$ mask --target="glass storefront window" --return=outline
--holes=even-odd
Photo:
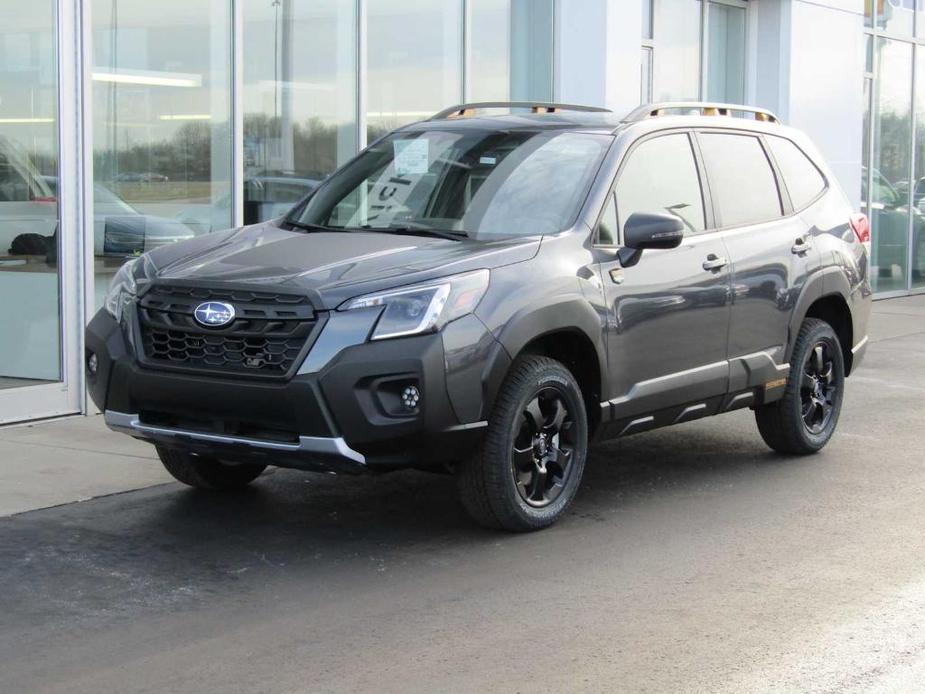
[[[110,278],[125,259],[161,245],[232,226],[231,186],[232,143],[230,110],[231,78],[231,3],[181,0],[94,0],[92,6],[93,38],[94,242],[97,306]]]
[[[462,101],[461,66],[462,13],[459,0],[367,0],[367,137],[369,142],[398,126],[428,117],[447,106]]]
[[[511,0],[511,81],[510,100],[553,102],[553,54],[554,0]]]
[[[909,208],[912,122],[912,44],[878,37],[876,44],[878,70],[874,84],[875,91],[872,98],[874,148],[869,192],[863,185],[862,194],[869,202],[873,244],[872,253],[872,282],[875,292],[907,289],[908,236],[910,213]],[[913,225],[921,225],[921,214],[913,209]],[[868,175],[864,172],[865,184]]]
[[[641,50],[640,88],[640,103],[648,103],[652,102],[652,62],[653,48],[644,45]]]
[[[653,0],[642,0],[642,39],[653,39]]]
[[[355,154],[357,146],[356,127],[356,20],[354,0],[246,0],[243,5],[244,108],[244,224],[250,224],[282,215],[319,184],[324,177]]]
[[[915,7],[918,0],[876,0],[877,14],[877,26],[883,31],[902,36],[912,36],[915,22]],[[869,7],[865,7],[865,17]]]
[[[0,390],[61,380],[59,295],[59,208],[57,200],[58,151],[56,24],[54,0],[41,0],[28,3],[4,3],[0,8],[0,176],[0,298]]]
[[[710,2],[708,6],[708,32],[706,88],[708,100],[730,103],[745,103],[746,25],[746,8]]]
[[[701,5],[700,1],[668,2],[662,1],[656,4],[657,14],[655,28],[656,51],[654,69],[654,89],[656,101],[697,100],[700,94],[701,32]]]
[[[911,283],[913,288],[925,287],[925,48],[916,45],[915,86],[915,150],[914,155],[915,169],[913,193],[912,257]]]
[[[470,0],[470,49],[469,68],[470,96],[473,101],[497,101],[509,99],[511,91],[511,0]]]

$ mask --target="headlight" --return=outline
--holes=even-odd
[[[489,284],[490,272],[486,269],[450,277],[430,283],[415,285],[359,297],[347,302],[342,308],[348,310],[383,306],[383,310],[377,322],[371,339],[383,339],[435,331],[450,321],[472,312],[479,303]]]
[[[121,321],[122,314],[124,306],[134,298],[137,289],[134,274],[135,267],[141,258],[137,258],[122,265],[111,282],[105,301],[105,308],[117,321]]]

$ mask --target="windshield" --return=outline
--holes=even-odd
[[[603,157],[612,140],[611,136],[576,132],[471,130],[455,132],[443,130],[397,133],[383,139],[334,176],[310,200],[296,221],[302,224],[365,230],[433,230],[454,233],[481,240],[552,233],[567,229],[575,219]]]

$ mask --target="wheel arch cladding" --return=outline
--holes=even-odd
[[[847,280],[841,269],[833,266],[813,275],[800,293],[792,313],[786,355],[786,361],[790,360],[796,339],[803,321],[808,317],[819,318],[832,326],[841,343],[847,376],[850,372],[853,358],[852,352],[854,327],[851,311],[846,298],[850,295],[850,288]]]
[[[843,356],[846,376],[850,375],[852,362],[853,330],[852,316],[848,305],[844,297],[839,294],[829,294],[815,300],[805,313],[804,318],[816,318],[824,321],[832,327],[839,339]]]
[[[602,378],[604,374],[602,331],[597,314],[585,302],[575,301],[542,308],[524,317],[501,335],[501,341],[513,359],[522,354],[534,354],[546,356],[563,363],[574,376],[582,392],[589,419],[589,434],[596,429],[600,419],[600,404],[602,397]],[[598,338],[592,338],[595,330]]]

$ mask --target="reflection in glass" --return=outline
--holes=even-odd
[[[911,133],[912,44],[879,38],[876,47],[878,54],[878,76],[874,81],[873,110],[874,154],[869,195],[864,185],[861,197],[869,198],[872,233],[872,283],[875,291],[886,291],[906,288],[906,272],[908,255]],[[920,225],[921,214],[917,210],[912,212],[915,227]]]
[[[512,0],[511,7],[512,16],[511,23],[512,30],[511,43],[511,99],[515,100],[548,102],[553,100],[553,46],[554,0]]]
[[[244,223],[249,224],[280,216],[316,187],[322,179],[356,153],[356,21],[354,0],[247,0],[243,5],[244,92]]]
[[[653,48],[645,46],[641,50],[640,96],[640,103],[648,103],[652,102],[652,58]]]
[[[700,1],[680,2],[661,2],[656,4],[657,18],[655,27],[657,46],[657,52],[654,69],[655,101],[696,100],[700,97],[700,61],[701,11]]]
[[[705,219],[703,202],[697,169],[689,137],[685,134],[672,134],[654,138],[644,142],[635,149],[621,171],[616,187],[617,212],[621,225],[625,225],[630,216],[635,213],[673,214],[680,219],[689,233],[704,231]]]
[[[57,180],[58,154],[57,131],[57,72],[55,22],[55,2],[50,0],[26,3],[4,3],[0,8],[0,175],[0,298],[0,389],[61,380],[59,319],[58,230],[59,211],[54,185]]]
[[[469,0],[469,29],[470,55],[468,75],[471,101],[521,100],[526,101],[552,101],[552,70],[553,0]]]
[[[468,128],[459,132],[441,130],[400,132],[381,139],[331,179],[305,206],[300,223],[373,232],[379,230],[481,241],[558,232],[572,224],[612,139],[609,135],[569,132],[520,130],[509,132]]]
[[[915,91],[915,151],[914,155],[915,169],[913,194],[912,262],[911,283],[914,288],[925,287],[925,50],[917,46],[915,73],[916,82]]]
[[[918,0],[876,0],[876,5],[878,12],[877,25],[881,30],[902,36],[912,37],[915,20],[915,13],[914,8]],[[865,10],[865,16],[868,10],[866,5]]]
[[[642,39],[653,39],[653,0],[642,0]]]
[[[706,90],[709,100],[730,103],[745,103],[745,27],[746,9],[711,2],[708,7],[708,34],[707,61],[708,69]]]
[[[370,142],[386,132],[404,124],[429,117],[446,106],[461,102],[461,13],[459,0],[367,0],[367,137]]]
[[[230,3],[177,0],[93,0],[93,137],[95,198],[106,197],[109,205],[97,205],[94,214],[94,249],[96,257],[96,299],[99,306],[109,280],[125,258],[170,243],[231,226],[230,180],[232,139],[230,126],[231,38]]]

